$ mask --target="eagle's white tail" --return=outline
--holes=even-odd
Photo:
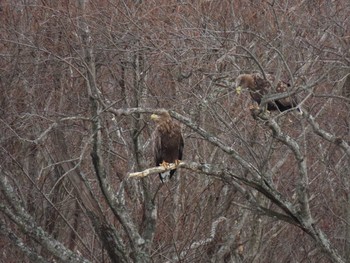
[[[160,173],[160,178],[163,183],[168,181],[170,178],[170,171],[166,171],[162,173]]]

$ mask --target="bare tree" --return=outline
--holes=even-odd
[[[66,1],[59,3],[44,1],[5,1],[0,3],[0,87],[2,96],[0,102],[0,196],[0,254],[5,262],[304,262],[346,262],[350,261],[349,194],[350,135],[349,96],[349,4],[345,1],[163,1]],[[164,110],[182,124],[185,141],[184,157],[173,180],[164,184],[158,178],[159,167],[154,167],[150,137],[154,127],[148,116]],[[267,112],[258,116],[252,114],[249,106],[253,103],[245,90],[240,95],[235,92],[234,79],[244,72],[258,72],[263,75],[272,74],[290,84],[291,94],[268,94],[263,101],[277,99],[295,94],[303,111],[302,116],[292,110],[284,112]]]

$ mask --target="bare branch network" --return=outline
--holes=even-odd
[[[1,0],[0,6],[0,257],[3,262],[92,262],[125,263],[176,262],[188,263],[211,262],[350,262],[350,37],[348,0],[328,1],[252,1],[248,6],[244,0],[201,1],[177,0],[136,1],[132,0],[100,1],[85,0],[71,1],[23,1]]]
[[[321,229],[314,225],[314,221],[312,217],[309,205],[308,189],[308,181],[306,160],[304,156],[301,152],[299,146],[296,141],[289,136],[284,134],[276,121],[272,118],[268,118],[266,123],[273,133],[275,138],[291,149],[298,163],[301,178],[297,190],[297,194],[299,202],[299,207],[297,208],[283,197],[268,180],[266,176],[260,173],[257,168],[251,166],[246,164],[244,160],[240,158],[233,148],[228,147],[222,143],[219,139],[197,126],[188,119],[175,112],[171,112],[171,115],[187,126],[195,130],[209,141],[223,150],[230,154],[240,162],[242,166],[246,165],[246,168],[253,174],[255,174],[255,180],[251,180],[237,176],[234,172],[225,168],[221,168],[206,164],[199,164],[191,162],[180,162],[178,165],[170,163],[168,167],[153,167],[140,172],[130,173],[128,177],[142,177],[176,168],[185,168],[197,172],[199,172],[218,177],[224,180],[229,178],[253,188],[264,195],[283,210],[286,214],[282,214],[262,206],[254,204],[256,208],[268,216],[275,217],[295,225],[299,227],[317,241],[329,254],[333,258],[337,258],[338,262],[342,262],[341,258],[329,245],[329,241]],[[314,120],[307,111],[305,115],[308,121],[317,134],[336,144],[340,144],[344,151],[348,152],[349,146],[346,142],[338,140],[315,124]],[[136,112],[136,108],[130,111],[125,112]],[[140,109],[140,112],[147,112],[147,110]]]

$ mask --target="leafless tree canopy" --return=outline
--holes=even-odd
[[[69,1],[25,0],[2,0],[0,4],[0,262],[172,262],[350,262],[350,2],[346,0],[265,0],[261,1],[225,0],[149,0],[85,0]],[[155,126],[149,115],[165,110],[182,125],[185,144],[183,159],[171,181],[163,184],[158,177],[159,168],[154,168],[151,138]],[[290,92],[286,94],[271,93],[264,96],[265,102],[296,96],[303,111],[302,116],[295,111],[251,113],[252,100],[247,90],[237,95],[234,85],[237,75],[253,72],[263,75],[274,74],[277,83],[280,79],[290,83]]]

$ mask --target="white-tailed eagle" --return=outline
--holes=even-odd
[[[181,126],[175,121],[171,117],[168,112],[164,112],[158,115],[156,114],[151,114],[151,119],[155,121],[157,125],[153,134],[153,147],[155,162],[157,166],[161,165],[166,166],[166,163],[176,163],[182,160],[182,156],[183,152],[184,142],[181,130]],[[161,181],[163,182],[171,178],[174,174],[177,169],[173,169],[159,174]]]
[[[257,102],[260,105],[263,96],[268,94],[279,93],[284,93],[290,91],[290,84],[280,80],[276,82],[274,75],[267,74],[265,80],[259,73],[254,73],[252,74],[242,74],[237,77],[235,81],[235,86],[238,93],[243,89],[248,89],[253,100]],[[298,101],[295,95],[291,95],[284,98],[271,101],[267,103],[267,111],[273,111],[278,110],[282,112],[298,106],[298,102]],[[275,84],[275,90],[272,89],[272,84]],[[301,113],[301,109],[298,107],[297,110]]]

